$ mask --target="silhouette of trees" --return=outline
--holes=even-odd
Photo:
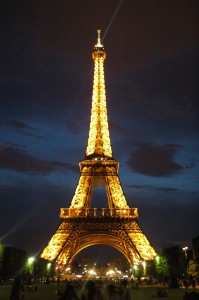
[[[5,246],[2,244],[0,244],[0,282],[8,281],[10,278],[14,278],[18,275],[21,275],[25,281],[31,282],[32,279],[36,280],[40,280],[42,278],[52,277],[54,274],[54,268],[52,264],[47,261],[43,259],[38,258],[31,261],[31,255],[24,251],[10,246]]]

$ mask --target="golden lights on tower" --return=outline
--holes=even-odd
[[[102,44],[101,43],[100,34],[100,30],[98,30],[98,36],[97,43],[94,47],[92,55],[94,62],[94,76],[93,87],[92,104],[90,126],[88,144],[86,151],[86,156],[88,157],[92,155],[105,157],[110,158],[112,157],[112,151],[111,147],[109,134],[107,114],[106,101],[105,85],[104,72],[104,61],[106,58],[106,53]]]
[[[97,44],[93,48],[92,56],[94,63],[93,91],[92,98],[90,126],[85,159],[79,163],[80,169],[80,177],[73,197],[69,208],[61,208],[60,213],[61,223],[47,245],[42,252],[41,257],[51,261],[55,260],[60,264],[64,264],[69,265],[77,253],[87,247],[98,244],[104,244],[114,247],[126,257],[130,264],[136,263],[137,265],[140,261],[153,259],[156,255],[155,251],[147,239],[137,222],[138,214],[138,209],[129,207],[118,176],[119,162],[113,159],[108,126],[104,71],[104,61],[106,58],[106,53],[104,47],[101,43],[100,30],[98,30]],[[97,186],[106,188],[108,204],[108,208],[91,208],[91,201],[93,189]]]

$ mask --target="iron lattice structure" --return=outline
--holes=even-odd
[[[104,72],[104,61],[106,58],[106,53],[100,39],[100,30],[98,30],[97,44],[95,45],[92,53],[92,57],[94,61],[94,71],[93,90],[91,114],[90,127],[85,159],[80,162],[80,178],[69,208],[61,208],[60,217],[61,221],[58,228],[41,254],[41,257],[50,261],[57,261],[58,264],[70,265],[74,257],[82,250],[87,247],[98,244],[102,244],[111,246],[122,252],[130,264],[138,264],[144,260],[150,260],[154,258],[156,254],[137,222],[138,214],[137,208],[130,208],[125,197],[118,175],[119,163],[113,158],[108,126]],[[92,190],[97,186],[106,188],[108,204],[108,208],[91,208]]]

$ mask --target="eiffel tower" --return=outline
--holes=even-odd
[[[92,57],[94,61],[94,73],[92,103],[89,136],[85,159],[79,163],[80,169],[80,178],[69,208],[61,208],[60,213],[60,224],[48,244],[44,249],[40,257],[50,261],[55,261],[59,264],[69,267],[75,256],[82,250],[87,247],[99,244],[111,246],[121,252],[126,258],[130,265],[139,264],[143,261],[152,259],[157,255],[137,222],[138,216],[138,209],[129,207],[118,176],[119,162],[113,158],[109,134],[107,114],[105,86],[104,71],[104,61],[106,58],[106,53],[104,47],[101,43],[100,30],[98,30],[97,43],[93,48]],[[96,187],[102,187],[106,188],[108,204],[108,208],[91,208],[92,191]]]

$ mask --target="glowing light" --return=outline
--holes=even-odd
[[[188,250],[188,249],[187,245],[186,247],[182,248],[184,252],[185,251]]]
[[[91,275],[95,275],[96,277],[97,273],[92,269],[87,272]]]
[[[112,156],[112,151],[111,147],[108,127],[108,123],[106,103],[105,85],[104,72],[104,61],[106,57],[106,52],[102,49],[99,55],[99,51],[93,51],[94,67],[94,72],[93,91],[92,102],[91,115],[89,135],[87,148],[86,152],[86,156],[95,155],[103,156],[111,158]]]
[[[187,253],[188,247],[187,246],[181,249],[183,250],[185,254],[185,258],[187,259]]]
[[[47,269],[50,269],[51,267],[51,263],[48,263],[47,265]]]
[[[71,270],[69,266],[67,269],[66,267],[66,272],[70,272]]]
[[[106,274],[107,276],[115,274],[115,271],[111,270],[109,270]]]
[[[115,271],[111,269],[112,270],[110,270],[105,274],[108,276],[113,276],[118,274],[121,275],[122,273],[119,269],[118,271],[116,267],[115,270]]]
[[[34,257],[30,257],[29,259],[28,257],[28,264],[32,264],[34,262],[35,258]]]

